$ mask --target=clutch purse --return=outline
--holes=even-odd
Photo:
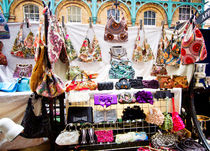
[[[127,54],[126,49],[121,46],[112,46],[110,49],[110,54],[112,59],[116,59],[121,60],[122,58],[127,56]]]
[[[130,94],[132,93],[126,92],[124,93],[118,94],[118,102],[122,104],[136,103],[134,102],[136,102],[136,100],[133,95]]]
[[[76,127],[75,125],[75,130],[71,131],[73,130],[67,130],[67,127],[71,126],[68,124],[64,130],[59,134],[55,141],[56,144],[61,145],[74,145],[79,143],[79,136],[80,136],[79,132]]]
[[[16,64],[16,66],[13,76],[14,78],[25,77],[30,77],[32,73],[32,64]]]
[[[94,123],[105,122],[103,121],[112,122],[116,122],[117,120],[117,111],[114,109],[110,109],[112,110],[106,110],[108,111],[104,110],[103,111],[95,110],[94,113]]]
[[[102,143],[107,142],[113,142],[114,141],[113,130],[97,130],[99,131],[95,131],[95,133],[97,137],[97,142],[101,143],[102,141]]]
[[[114,85],[113,82],[101,82],[96,85],[98,85],[98,89],[99,91],[104,90],[112,90]]]
[[[157,65],[153,64],[151,75],[152,76],[163,75],[167,75],[167,71],[165,65]]]
[[[131,87],[131,86],[129,82],[126,78],[121,78],[118,83],[117,81],[115,87],[117,89],[130,89]]]
[[[67,123],[85,123],[87,122],[92,123],[93,121],[93,111],[92,107],[70,107],[69,106],[68,111]]]
[[[157,79],[159,83],[161,89],[162,88],[167,88],[172,89],[174,84],[173,85],[173,81],[170,76],[157,76]]]
[[[131,88],[140,89],[142,89],[144,87],[142,82],[143,78],[144,77],[137,77],[137,79],[129,79],[129,82],[131,86]]]
[[[181,76],[173,75],[173,79],[172,77],[173,83],[173,87],[176,88],[188,88],[188,85],[187,76]]]
[[[111,94],[95,94],[94,97],[94,104],[97,105],[101,105],[102,107],[106,106],[107,107],[111,106],[113,104],[117,104],[117,95]]]

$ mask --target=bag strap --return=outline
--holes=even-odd
[[[174,97],[172,97],[172,102],[173,112],[176,112],[175,108],[175,104]]]
[[[83,80],[83,76],[84,74],[87,78],[88,76],[88,81],[92,81],[90,77],[89,77],[87,73],[83,72],[82,72],[78,74],[72,79],[72,82],[77,80],[76,79],[80,74],[82,78],[80,79]]]

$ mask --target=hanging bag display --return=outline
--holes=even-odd
[[[196,25],[195,20],[195,16],[194,18],[193,16],[194,19],[190,20],[186,26],[186,30],[184,32],[185,34],[183,38],[182,37],[181,48],[181,60],[182,64],[191,64],[200,61],[204,60],[207,56],[207,52],[205,44],[204,38],[201,32]]]
[[[140,29],[138,29],[138,32],[136,40],[134,49],[133,54],[133,61],[138,62],[146,62],[152,60],[154,57],[152,50],[150,46],[147,42],[147,40],[145,36],[145,32],[143,27],[143,33],[144,37],[143,44],[141,44],[140,39]]]
[[[20,135],[26,138],[35,138],[50,137],[51,133],[51,127],[49,119],[47,115],[47,113],[44,102],[42,100],[42,105],[41,110],[42,114],[38,116],[36,116],[33,110],[34,108],[32,104],[32,100],[35,96],[34,92],[30,97],[28,101],[28,104],[22,121],[21,124],[24,128],[24,131]]]
[[[96,37],[96,35],[92,26],[91,24],[86,33],[86,36],[80,49],[80,52],[78,57],[81,62],[98,62],[102,61],[101,49],[99,45],[99,43]],[[90,38],[89,40],[88,35],[89,30],[92,30],[94,35],[92,42],[90,42]]]
[[[108,42],[113,42],[117,43],[122,42],[127,42],[128,40],[128,29],[126,21],[122,9],[120,9],[120,10],[122,17],[120,21],[119,22],[117,21],[116,20],[112,14],[111,12],[110,15],[107,21],[107,23],[105,27],[104,40]]]
[[[24,28],[24,24],[23,22],[20,26],[20,29],[13,45],[13,47],[11,51],[11,54],[17,57],[19,57],[27,59],[33,59],[34,57],[35,52],[34,43],[34,34],[30,31],[28,35],[26,36],[28,37],[24,37],[24,31],[23,26]]]
[[[10,39],[10,33],[9,28],[7,24],[7,22],[2,12],[0,10],[0,39]]]
[[[179,131],[185,128],[185,126],[181,118],[178,113],[179,112],[176,112],[175,108],[175,104],[174,97],[172,97],[172,102],[173,110],[172,114],[173,126],[173,130],[175,131]]]

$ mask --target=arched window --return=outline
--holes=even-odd
[[[68,22],[81,22],[81,8],[76,6],[71,6],[67,8],[68,14]]]
[[[26,18],[30,20],[28,21],[37,22],[39,21],[39,10],[38,6],[31,4],[29,5],[24,5],[24,19],[26,19]]]
[[[116,13],[116,9],[108,9],[107,12],[107,20],[110,16],[110,13],[113,17],[114,15],[115,20],[119,21],[120,19],[120,13],[118,9]],[[116,17],[117,17],[117,18],[116,19]]]
[[[182,20],[184,21],[189,19],[191,15],[191,6],[189,5],[184,5],[180,7],[179,8],[179,20],[183,21]],[[180,2],[191,2],[191,0],[180,0]]]
[[[156,13],[152,11],[145,11],[144,14],[144,25],[149,26],[155,26],[156,24]]]

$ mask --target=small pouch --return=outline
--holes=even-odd
[[[155,108],[151,108],[147,115],[146,114],[146,119],[145,119],[147,123],[155,124],[158,125],[158,126],[163,124],[164,120],[164,116],[160,110],[161,109]]]
[[[142,89],[144,87],[142,82],[143,78],[144,77],[137,77],[137,79],[129,79],[129,82],[131,86],[131,88],[140,89]]]
[[[14,78],[25,77],[31,77],[32,71],[32,64],[16,64],[16,66],[13,76]]]
[[[97,82],[98,88],[99,91],[104,90],[113,90],[114,85],[113,82],[99,82],[98,84]]]
[[[123,110],[122,120],[126,121],[129,120],[144,119],[145,119],[146,115],[144,113],[143,109],[142,109],[138,106],[133,106],[131,109],[129,106]]]
[[[130,89],[131,87],[131,86],[129,82],[126,78],[121,78],[118,83],[117,81],[115,87],[117,89]]]
[[[114,109],[110,109],[112,110],[105,110],[101,111],[97,110],[94,111],[94,123],[98,123],[106,121],[107,122],[116,122],[117,120],[117,111]]]
[[[136,98],[136,102],[141,103],[149,103],[153,105],[153,101],[154,102],[152,93],[148,91],[138,91],[138,92],[134,94],[135,98]]]
[[[172,77],[173,83],[173,87],[176,88],[188,88],[189,86],[188,85],[187,76],[181,76],[173,75],[173,79]]]
[[[95,132],[95,133],[97,137],[97,141],[98,143],[113,142],[114,141],[113,130],[98,130],[96,131]]]
[[[81,92],[75,91],[71,91],[71,92],[66,95],[68,95],[67,98],[69,101],[69,102],[73,103],[71,102],[88,102],[90,100],[90,96],[88,92],[83,91]]]
[[[174,84],[173,85],[173,81],[170,76],[157,76],[157,79],[159,83],[160,87],[161,88],[165,88],[172,89]]]
[[[135,103],[136,101],[135,97],[132,96],[131,93],[127,92],[119,94],[118,95],[118,102],[122,104],[124,104]]]
[[[151,75],[152,76],[163,75],[167,75],[167,71],[165,65],[161,65],[153,64]]]
[[[159,88],[159,82],[156,80],[144,80],[142,81],[144,88],[148,88],[157,89]]]
[[[121,46],[112,46],[110,49],[111,60],[114,59],[123,60],[124,57],[126,61],[127,57],[127,54],[126,49]]]
[[[97,105],[101,105],[102,107],[106,106],[107,107],[111,106],[113,104],[117,104],[117,95],[111,94],[95,94],[94,97],[94,104]]]
[[[79,137],[80,135],[78,130],[77,129],[76,125],[73,126],[75,126],[75,130],[71,131],[73,130],[67,130],[67,127],[71,126],[69,125],[71,124],[67,124],[67,125],[63,131],[58,135],[55,141],[56,144],[59,145],[74,145],[79,144]]]
[[[118,145],[119,144],[130,142],[134,142],[135,140],[135,132],[127,132],[129,133],[121,134],[117,134],[116,137],[115,141]]]

